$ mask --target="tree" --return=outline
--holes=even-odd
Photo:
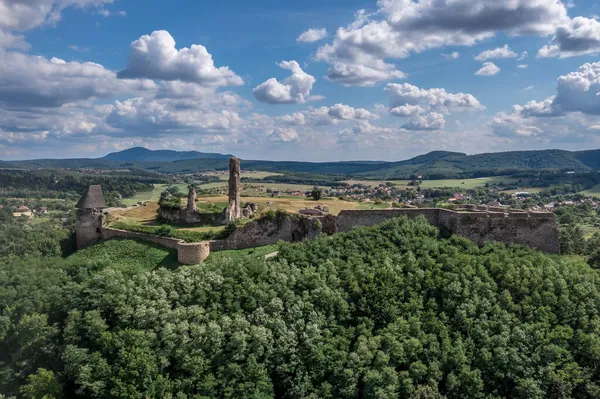
[[[316,186],[312,189],[311,193],[311,197],[316,201],[320,200],[322,196],[322,190]]]

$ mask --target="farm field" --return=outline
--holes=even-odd
[[[583,194],[591,196],[595,196],[600,198],[600,184],[582,192]]]
[[[472,189],[485,186],[485,184],[492,184],[501,182],[505,183],[513,181],[512,179],[507,177],[498,176],[494,177],[489,177],[466,179],[456,179],[434,180],[425,180],[420,184],[421,188],[435,188],[454,187],[468,189]],[[390,182],[395,185],[407,188],[410,181],[408,180],[346,180],[345,182],[349,184],[363,184],[369,186],[377,186],[383,183]]]
[[[520,192],[528,192],[533,194],[541,192],[544,188],[536,187],[523,187],[523,188],[512,190],[507,190],[501,191],[501,193],[510,194],[514,194]]]
[[[130,198],[126,198],[121,201],[127,206],[131,206],[136,204],[139,202],[143,202],[147,201],[158,200],[160,196],[160,193],[164,190],[165,184],[154,184],[154,191],[142,192],[139,193],[135,196]]]

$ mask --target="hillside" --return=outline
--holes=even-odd
[[[229,159],[231,155],[212,153],[204,153],[196,151],[184,151],[162,150],[151,150],[141,147],[135,147],[123,151],[111,153],[102,158],[102,160],[117,161],[126,161],[157,162],[171,162],[189,159]]]
[[[582,261],[564,257],[544,255],[526,248],[495,244],[480,248],[463,238],[440,239],[438,230],[421,220],[396,219],[374,228],[362,228],[311,242],[283,245],[278,258],[269,261],[255,257],[223,258],[201,265],[168,270],[159,266],[168,254],[151,249],[139,264],[119,263],[120,257],[138,260],[125,252],[142,253],[145,245],[122,240],[102,244],[63,260],[51,258],[0,263],[0,305],[3,329],[0,392],[8,396],[93,398],[120,397],[391,398],[513,398],[572,397],[588,399],[600,397],[600,317],[600,274]]]
[[[519,151],[468,155],[456,152],[436,151],[407,160],[395,162],[356,161],[352,162],[305,162],[283,161],[242,160],[242,167],[247,170],[257,170],[273,172],[294,172],[351,176],[378,179],[407,179],[416,174],[422,174],[426,179],[463,178],[500,175],[522,170],[560,170],[587,171],[600,169],[600,150],[594,150],[573,152],[561,150],[541,150],[539,151]],[[92,159],[41,160],[0,162],[0,168],[79,168],[122,169],[139,168],[164,173],[190,173],[206,170],[227,170],[229,155],[217,154],[207,154],[195,152],[155,151],[139,148],[134,148],[118,153],[110,154],[103,158]]]

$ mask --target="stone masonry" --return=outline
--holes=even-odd
[[[225,214],[225,222],[228,223],[234,222],[241,218],[240,193],[241,189],[240,174],[240,162],[238,158],[232,157],[229,164],[229,187],[228,185],[229,202]]]
[[[196,202],[196,195],[197,197],[196,191],[194,187],[190,187],[188,193],[186,209],[188,213],[196,212],[197,211]]]

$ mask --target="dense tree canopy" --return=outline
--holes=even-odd
[[[210,398],[214,397],[287,398],[600,398],[600,275],[585,262],[565,257],[549,256],[525,248],[491,244],[481,248],[462,238],[439,239],[438,230],[422,220],[396,219],[374,228],[364,228],[307,243],[282,245],[278,259],[227,258],[197,266],[152,269],[166,256],[131,241],[116,242],[123,247],[118,257],[102,256],[103,246],[109,244],[114,252],[114,241],[101,244],[66,259],[27,259],[0,264],[0,392],[27,398],[55,397],[118,398]],[[147,271],[123,263],[127,254],[148,263]]]

